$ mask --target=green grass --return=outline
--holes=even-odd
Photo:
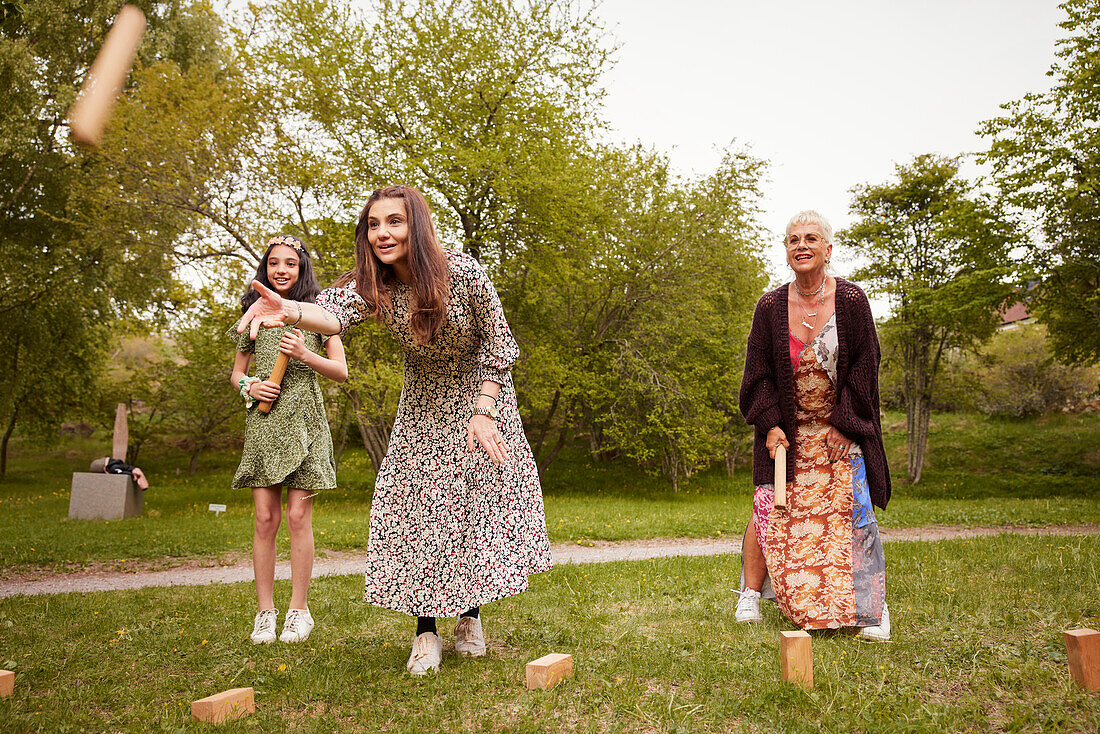
[[[177,450],[147,448],[142,463],[153,483],[141,518],[112,522],[67,521],[71,472],[86,470],[90,459],[103,453],[103,439],[78,441],[46,450],[25,439],[15,442],[6,479],[0,483],[0,546],[5,560],[0,576],[35,565],[63,570],[98,561],[132,569],[136,558],[166,566],[196,556],[216,564],[249,555],[251,539],[251,495],[229,487],[239,456],[230,450],[203,455],[197,476],[186,476],[187,457]],[[989,421],[973,415],[938,415],[933,418],[928,465],[923,482],[913,488],[904,483],[904,416],[889,414],[886,440],[896,487],[888,511],[877,513],[882,527],[914,527],[934,524],[1038,526],[1073,523],[1100,523],[1100,415],[1056,416],[1029,422]],[[663,478],[644,474],[622,463],[593,463],[581,452],[568,452],[546,472],[544,487],[549,533],[554,542],[669,537],[720,537],[742,532],[750,510],[752,485],[747,467],[730,477],[716,470],[692,477],[674,494]],[[340,488],[318,497],[314,523],[318,551],[365,548],[372,474],[365,452],[349,449],[339,471]],[[211,503],[225,503],[229,509],[218,518],[206,508]],[[288,552],[285,532],[280,538],[280,553]]]
[[[491,653],[483,660],[459,660],[450,651],[450,620],[440,622],[446,648],[442,672],[428,679],[412,679],[402,670],[411,640],[412,619],[361,602],[362,576],[322,578],[313,585],[310,604],[319,626],[305,644],[255,647],[247,642],[254,602],[251,583],[0,600],[0,666],[16,670],[16,693],[0,702],[0,728],[9,731],[172,731],[207,729],[188,720],[189,701],[232,687],[254,686],[258,713],[217,731],[501,731],[756,732],[1033,731],[1093,732],[1100,729],[1100,697],[1079,691],[1068,676],[1061,630],[1100,624],[1100,537],[1003,537],[889,545],[887,558],[894,641],[871,645],[839,633],[814,633],[814,690],[809,693],[779,682],[778,631],[792,628],[770,604],[760,625],[736,625],[730,588],[739,573],[735,555],[561,567],[533,578],[531,590],[482,609]],[[522,682],[524,663],[551,651],[573,653],[577,675],[549,692],[526,692]],[[285,604],[290,586],[280,581],[276,598]]]

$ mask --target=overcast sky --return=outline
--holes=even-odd
[[[1053,0],[604,0],[600,11],[620,46],[617,64],[608,78],[605,114],[621,143],[639,142],[668,154],[680,173],[706,175],[720,160],[720,149],[734,139],[771,164],[765,189],[763,224],[779,238],[790,216],[804,208],[819,209],[838,230],[848,225],[849,188],[856,184],[886,182],[897,164],[922,153],[959,154],[981,150],[986,144],[974,133],[981,121],[997,115],[1000,104],[1049,87],[1048,71],[1064,14]],[[776,277],[788,279],[778,243],[770,252]]]

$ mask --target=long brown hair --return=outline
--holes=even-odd
[[[340,276],[335,285],[339,287],[354,281],[356,291],[365,301],[371,314],[381,323],[386,311],[392,311],[391,287],[398,281],[394,269],[378,260],[368,240],[368,215],[373,204],[383,199],[399,199],[403,201],[408,221],[408,260],[411,295],[410,303],[412,332],[419,343],[428,344],[434,339],[444,319],[445,303],[449,288],[450,270],[442,247],[435,232],[428,203],[420,191],[404,185],[396,185],[375,190],[362,209],[355,229],[356,267]]]

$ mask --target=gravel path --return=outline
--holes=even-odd
[[[0,597],[135,589],[153,586],[185,586],[252,581],[252,569],[250,559],[242,559],[229,566],[203,566],[193,562],[165,570],[126,572],[95,569],[56,574],[44,574],[38,577],[0,581]],[[555,544],[552,548],[554,563],[595,563],[679,556],[709,556],[741,552],[741,536],[719,539],[662,538],[616,542],[602,541]],[[918,528],[880,530],[883,541],[936,541],[948,539],[987,537],[1003,534],[1024,535],[1057,535],[1100,534],[1100,525],[1066,525],[1040,528],[1000,526],[987,527],[934,526]],[[315,559],[313,577],[362,573],[366,557],[364,553],[326,551],[326,557]],[[290,579],[289,561],[277,563],[276,579]]]

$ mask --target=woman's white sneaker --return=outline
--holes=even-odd
[[[883,642],[889,641],[891,634],[890,620],[887,605],[883,602],[882,614],[879,625],[861,628],[857,636],[870,641]]]
[[[762,621],[763,617],[760,608],[760,601],[761,597],[760,592],[747,588],[740,591],[737,605],[735,613],[735,620],[738,622],[749,622]]]
[[[438,671],[441,662],[442,646],[442,639],[437,633],[425,632],[415,638],[410,656],[406,667],[411,674],[419,676]]]
[[[464,656],[477,657],[486,655],[486,649],[482,627],[480,619],[475,617],[460,617],[455,627],[455,651]]]
[[[281,642],[288,643],[300,642],[308,638],[315,625],[314,621],[308,609],[289,609],[285,618],[283,630],[279,638]]]
[[[254,628],[250,636],[250,640],[255,644],[268,644],[272,642],[276,639],[276,633],[278,610],[273,608],[261,611],[256,615],[254,622]]]

